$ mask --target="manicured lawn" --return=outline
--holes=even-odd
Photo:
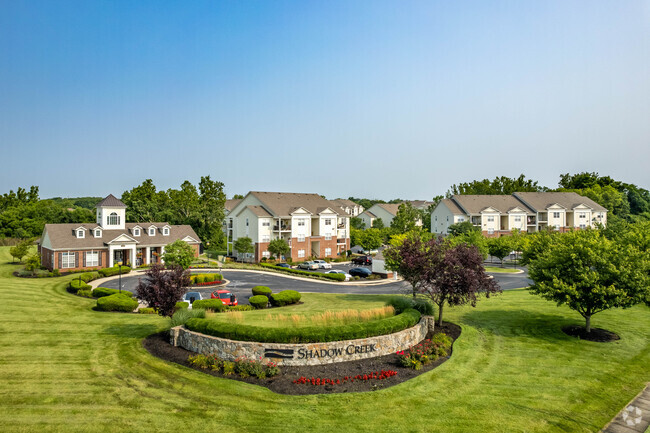
[[[522,271],[519,269],[509,268],[494,266],[486,266],[484,267],[486,271],[486,272],[499,273],[514,273]]]
[[[623,337],[618,343],[602,344],[581,341],[565,336],[560,329],[563,325],[582,322],[578,315],[517,289],[478,303],[478,307],[447,309],[446,318],[462,325],[463,333],[456,343],[452,358],[440,367],[403,384],[379,392],[292,397],[274,394],[265,388],[216,378],[151,357],[140,345],[145,336],[168,326],[168,320],[156,316],[97,312],[90,310],[95,301],[69,295],[64,288],[66,279],[19,279],[12,277],[7,248],[0,248],[0,423],[2,431],[74,432],[79,431],[221,431],[236,432],[251,431],[288,432],[317,431],[536,432],[599,431],[649,380],[650,350],[650,310],[646,306],[601,313],[594,317],[593,325],[617,332]],[[368,305],[380,303],[382,299],[368,295]]]

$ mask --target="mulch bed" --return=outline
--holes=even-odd
[[[576,337],[580,339],[585,340],[596,342],[610,342],[620,340],[620,338],[617,334],[607,330],[600,328],[592,328],[590,333],[586,333],[586,328],[583,326],[575,325],[571,325],[562,328],[562,331],[569,336]]]
[[[450,357],[443,357],[426,365],[420,370],[415,370],[403,367],[399,364],[397,355],[393,354],[367,359],[315,366],[290,366],[280,367],[280,374],[272,378],[258,379],[253,377],[243,378],[237,375],[225,376],[218,372],[193,366],[188,361],[188,356],[196,354],[180,347],[170,345],[167,331],[148,336],[143,342],[143,347],[153,355],[167,361],[172,362],[215,376],[249,383],[265,387],[278,394],[301,395],[375,391],[393,386],[432,370],[446,361]],[[390,370],[397,371],[396,375],[380,380],[368,380],[342,381],[345,376],[367,375],[377,371],[380,375],[382,370],[386,371]],[[455,324],[444,322],[442,326],[436,326],[435,333],[444,332],[454,341],[460,336],[461,328]],[[298,384],[292,383],[301,377],[340,380],[340,385],[324,385]]]

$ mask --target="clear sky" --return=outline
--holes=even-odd
[[[184,179],[196,182],[205,174],[224,182],[228,196],[252,190],[314,192],[334,197],[429,199],[446,191],[452,183],[521,173],[554,188],[561,173],[591,171],[650,188],[650,1],[553,0],[499,1],[263,1],[34,1],[0,0],[0,193],[19,186],[40,185],[41,197],[119,194],[151,177],[159,188],[178,187]]]

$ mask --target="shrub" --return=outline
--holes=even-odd
[[[98,270],[99,273],[104,277],[108,277],[112,276],[117,275],[120,273],[120,268],[118,267],[112,267],[110,268],[106,268]],[[128,266],[121,266],[121,271],[122,274],[126,274],[130,272],[131,268]]]
[[[83,297],[88,298],[92,298],[92,291],[90,290],[79,290],[78,292],[77,290],[77,295]]]
[[[250,304],[256,309],[261,309],[266,308],[269,302],[269,298],[267,296],[263,295],[256,295],[249,298],[249,300]]]
[[[60,272],[59,269],[55,269],[52,271],[52,275],[56,277],[60,276]]]
[[[18,276],[21,277],[30,277],[33,275],[32,271],[24,270],[25,269],[18,271]]]
[[[100,277],[100,276],[99,272],[85,272],[87,273],[82,273],[80,276],[81,280],[87,283],[96,279]]]
[[[157,312],[154,308],[148,307],[143,307],[142,309],[141,307],[138,311],[139,314],[156,314]]]
[[[197,300],[192,304],[192,308],[195,309],[217,310],[221,310],[225,309],[225,307],[220,299],[206,299],[202,300]]]
[[[254,296],[262,295],[267,297],[268,298],[272,295],[272,291],[269,287],[265,286],[256,286],[252,288],[252,292]]]
[[[398,313],[410,308],[416,309],[418,311],[423,315],[434,315],[434,308],[432,304],[427,300],[418,298],[414,299],[407,297],[400,296],[396,296],[391,298],[387,301],[387,305],[392,305]]]
[[[452,343],[452,339],[443,333],[436,333],[431,339],[427,339],[420,343],[404,351],[397,351],[399,361],[403,367],[411,368],[419,371],[423,366],[444,356],[448,356]]]
[[[423,315],[434,316],[434,308],[432,303],[425,299],[417,298],[412,301],[413,307]]]
[[[82,281],[78,279],[73,279],[69,284],[68,292],[75,293],[75,294],[80,290],[90,290],[91,286]]]
[[[229,375],[234,374],[235,370],[235,365],[233,362],[225,361],[223,363],[223,374],[225,375]]]
[[[187,309],[189,308],[189,304],[188,302],[180,301],[175,303],[175,311],[182,309]]]
[[[48,270],[42,269],[37,269],[33,271],[33,276],[39,278],[43,278],[52,276],[50,272]]]
[[[190,319],[194,318],[199,319],[205,319],[205,310],[201,309],[194,310],[184,309],[180,309],[174,313],[171,319],[171,326],[174,327],[178,326],[183,325]]]
[[[108,296],[102,297],[97,300],[97,304],[96,309],[100,311],[109,311],[132,312],[138,305],[138,301],[130,297],[125,296],[123,295],[115,294]]]
[[[287,273],[298,275],[317,277],[323,279],[338,281],[343,281],[346,277],[341,274],[329,274],[325,273],[313,272],[297,269],[278,267],[272,264],[266,263],[260,263],[260,266],[277,271]],[[286,262],[289,263],[289,260]],[[343,278],[340,277],[343,276]]]
[[[300,293],[294,290],[285,290],[275,294],[270,295],[270,301],[273,306],[283,306],[296,303],[300,301],[301,297]]]
[[[124,290],[123,289],[120,293],[119,289],[114,289],[102,287],[98,287],[92,291],[92,293],[95,298],[99,298],[113,295],[117,294],[121,294],[123,296],[132,297],[133,295],[132,293]]]
[[[193,318],[188,320],[184,325],[190,330],[208,335],[240,341],[252,341],[274,343],[307,343],[336,341],[365,338],[397,332],[413,326],[420,320],[420,313],[413,309],[408,309],[400,314],[382,319],[359,323],[327,327],[319,326],[292,328],[294,327],[281,327],[273,328],[222,322],[213,320]]]
[[[237,305],[235,306],[228,306],[226,309],[226,311],[251,311],[255,309],[252,305]]]

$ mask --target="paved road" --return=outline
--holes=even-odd
[[[254,272],[227,270],[223,270],[223,276],[231,283],[226,287],[235,294],[240,303],[247,303],[248,298],[251,294],[250,290],[253,286],[262,285],[270,287],[274,292],[287,289],[303,292],[362,294],[389,294],[410,293],[410,285],[402,281],[378,285],[367,286],[363,285],[328,283],[315,280],[298,280],[284,277],[280,275],[262,274]],[[528,286],[532,283],[527,277],[526,273],[513,274],[501,273],[494,273],[493,276],[503,290],[509,290]],[[122,277],[122,289],[133,292],[141,276],[135,277]],[[116,279],[105,283],[101,286],[118,289],[118,280]],[[210,297],[211,289],[195,289],[192,291],[199,291],[203,297]],[[336,265],[333,269],[349,269],[350,265]]]

